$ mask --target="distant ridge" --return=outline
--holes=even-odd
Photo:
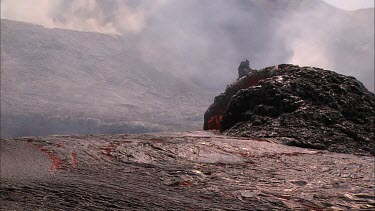
[[[1,19],[1,137],[36,135],[81,133],[107,133],[146,132],[168,130],[179,130],[199,128],[201,117],[211,95],[187,80],[175,76],[170,72],[163,70],[159,67],[152,66],[143,60],[137,49],[135,42],[126,42],[119,37],[89,32],[81,32],[58,29],[48,29],[37,25]]]

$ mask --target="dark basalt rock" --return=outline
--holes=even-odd
[[[209,107],[204,116],[204,130],[210,130],[215,129],[220,130],[221,128],[220,121],[221,123],[222,116],[233,95],[235,95],[239,90],[247,88],[253,86],[258,85],[259,81],[274,76],[276,72],[276,67],[270,67],[259,71],[254,70],[248,73],[247,77],[242,77],[237,80],[233,83],[227,86],[225,92],[215,97],[214,103]]]
[[[341,75],[332,71],[311,67],[302,67],[284,64],[254,72],[249,74],[229,87],[225,92],[218,97],[205,114],[205,129],[218,129],[226,134],[237,136],[272,139],[276,141],[295,146],[318,149],[324,149],[337,152],[350,153],[361,153],[374,155],[375,137],[374,127],[375,123],[375,95],[367,90],[362,84],[353,77]],[[247,83],[248,86],[238,86],[244,81],[256,81],[256,83]],[[216,123],[212,124],[213,115]],[[216,120],[217,116],[221,117]]]
[[[239,78],[243,78],[242,77],[247,75],[248,73],[252,71],[252,69],[250,67],[250,63],[248,59],[245,59],[247,60],[241,62],[239,67],[238,68],[238,72]]]

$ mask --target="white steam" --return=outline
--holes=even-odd
[[[162,69],[173,69],[175,73],[192,80],[197,84],[215,91],[220,90],[236,78],[236,69],[241,59],[249,58],[253,68],[257,68],[284,63],[321,67],[354,76],[365,84],[372,91],[374,87],[374,31],[373,12],[364,11],[352,14],[335,8],[321,1],[300,0],[290,1],[251,0],[247,1],[210,0],[113,0],[109,1],[95,0],[1,0],[1,18],[9,19],[39,24],[49,28],[59,28],[120,35],[125,38],[136,37],[137,49],[145,61]]]
[[[76,0],[72,1],[62,0],[40,0],[36,1],[24,0],[1,0],[1,18],[27,22],[41,25],[47,28],[58,28],[75,30],[79,31],[94,32],[119,35],[128,32],[137,33],[143,30],[145,26],[145,17],[142,7],[130,8],[126,2],[118,0],[110,2],[113,7],[105,9],[105,1],[87,0]]]
[[[32,23],[39,24],[49,28],[54,26],[53,20],[49,17],[49,13],[58,7],[59,1],[42,0],[38,0],[38,2],[36,5],[35,1],[21,0],[1,0],[1,19],[10,19],[14,20],[27,22]]]

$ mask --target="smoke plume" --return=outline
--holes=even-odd
[[[106,1],[92,0],[38,0],[37,5],[34,1],[22,0],[1,0],[1,18],[23,21],[42,25],[48,28],[58,28],[109,34],[124,37],[136,37],[143,59],[157,66],[173,69],[174,74],[190,79],[199,86],[215,91],[222,90],[224,86],[236,78],[236,67],[242,59],[249,58],[253,69],[281,63],[290,63],[302,65],[323,67],[341,73],[354,76],[364,83],[370,90],[374,89],[374,9],[349,12],[335,8],[321,1],[272,1],[268,0],[234,1],[215,0],[217,1],[197,0],[182,1],[174,0],[155,0],[151,1],[119,0]]]

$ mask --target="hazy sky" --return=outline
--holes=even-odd
[[[323,0],[330,4],[338,8],[344,9],[347,10],[354,10],[364,8],[374,7],[374,0]]]

